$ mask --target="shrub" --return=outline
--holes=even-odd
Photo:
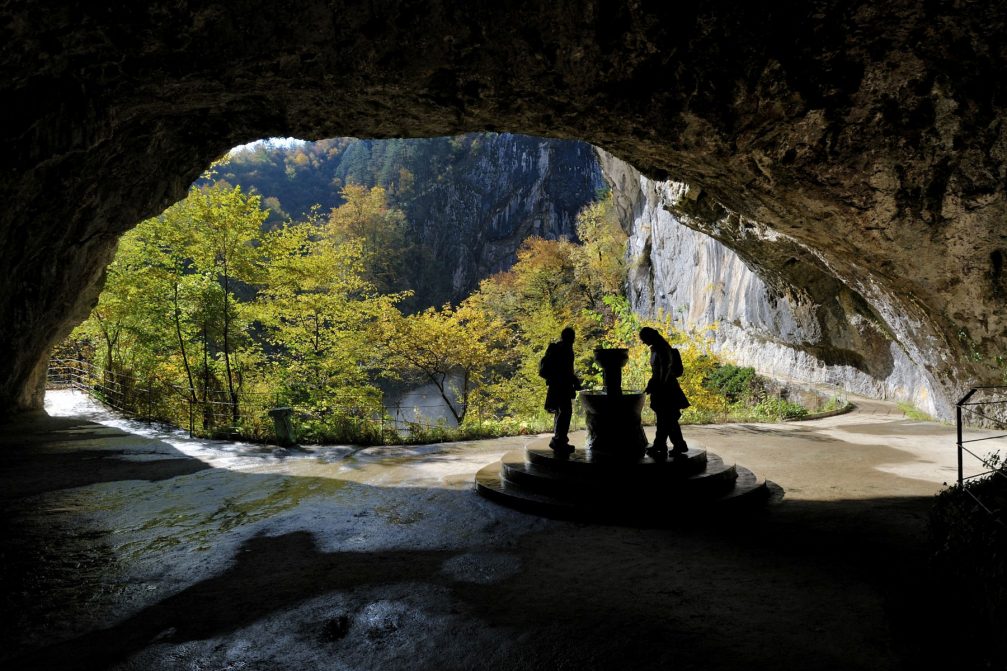
[[[721,394],[727,398],[730,403],[735,403],[751,397],[761,389],[758,377],[752,367],[741,367],[731,364],[721,364],[714,367],[705,380],[704,385],[707,389]]]
[[[770,397],[761,401],[754,406],[753,410],[756,415],[771,421],[776,421],[801,418],[808,414],[808,409],[797,403],[780,398]]]

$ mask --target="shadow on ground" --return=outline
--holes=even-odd
[[[187,456],[166,443],[147,439],[87,421],[71,418],[50,417],[42,412],[26,414],[7,419],[0,427],[0,453],[4,454],[0,472],[4,487],[0,501],[20,498],[99,483],[129,480],[164,480],[210,468],[207,464]]]
[[[307,519],[303,530],[248,537],[215,575],[133,609],[108,627],[99,611],[76,619],[50,641],[28,636],[27,629],[60,619],[61,604],[41,594],[55,584],[98,589],[103,563],[114,563],[100,533],[91,540],[98,558],[86,570],[56,562],[48,568],[55,575],[32,584],[33,567],[14,557],[4,542],[4,611],[27,607],[35,599],[49,607],[9,628],[0,658],[8,669],[174,668],[192,666],[267,668],[340,662],[352,668],[617,669],[891,669],[962,665],[960,645],[969,642],[947,624],[941,587],[935,586],[926,561],[925,516],[931,500],[919,497],[816,502],[790,499],[762,511],[726,518],[695,518],[691,510],[668,510],[669,528],[645,529],[547,521],[529,527],[524,516],[478,499],[472,491],[354,485],[395,501],[433,499],[457,517],[482,514],[487,521],[466,545],[327,552]],[[210,468],[155,441],[143,441],[87,423],[39,419],[16,430],[38,429],[23,441],[3,440],[13,459],[0,472],[6,520],[21,520],[4,538],[16,541],[22,559],[78,551],[43,533],[18,535],[38,516],[31,510],[49,492],[101,482],[178,478]],[[509,558],[516,568],[499,579],[445,569],[470,560],[477,569],[488,553]],[[366,621],[376,604],[404,604],[420,615],[390,620],[377,629]],[[111,464],[122,453],[163,455],[169,458]],[[255,478],[255,474],[232,472],[226,477]],[[318,599],[339,605],[325,610]]]

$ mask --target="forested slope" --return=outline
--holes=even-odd
[[[324,215],[344,202],[340,191],[349,184],[385,187],[389,204],[405,214],[407,254],[391,289],[413,289],[415,309],[462,299],[474,290],[481,279],[511,266],[522,241],[532,234],[547,239],[576,238],[575,215],[595,197],[604,184],[593,148],[583,143],[506,134],[482,133],[446,138],[374,140],[339,138],[312,142],[258,143],[233,151],[212,177],[260,195],[271,214],[267,224],[274,227],[286,218],[303,219],[316,204]]]

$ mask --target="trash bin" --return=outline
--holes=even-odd
[[[296,444],[296,439],[291,419],[292,415],[292,408],[288,407],[278,407],[268,411],[269,416],[273,419],[275,431],[278,443],[282,446],[289,446]]]

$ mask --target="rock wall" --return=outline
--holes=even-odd
[[[923,362],[915,359],[905,344],[898,342],[879,312],[892,312],[892,305],[880,311],[870,308],[861,296],[841,283],[808,251],[795,242],[724,209],[719,220],[706,221],[681,212],[697,191],[680,182],[650,180],[622,161],[598,149],[602,171],[611,186],[620,218],[629,236],[628,263],[628,295],[635,311],[643,315],[670,314],[677,325],[688,330],[711,330],[715,348],[726,360],[753,367],[762,374],[781,379],[836,386],[859,394],[908,402],[938,416],[951,412],[950,400],[941,396]],[[748,263],[726,245],[736,243],[730,232],[744,236],[752,259]],[[787,277],[773,271],[773,264],[783,249],[798,256],[786,256]],[[818,291],[820,303],[807,290],[817,283],[829,287]],[[726,241],[719,241],[702,230],[721,231]]]
[[[0,289],[0,411],[41,407],[40,381],[48,350],[85,315],[101,289],[102,271],[121,233],[175,201],[207,166],[231,147],[263,137],[431,137],[483,130],[582,140],[604,148],[656,180],[677,179],[693,187],[675,206],[680,221],[728,244],[779,295],[796,286],[828,336],[807,345],[827,362],[840,355],[885,380],[897,363],[880,332],[887,331],[934,379],[942,404],[974,383],[1002,384],[1007,374],[1007,101],[1006,4],[922,0],[782,0],[773,3],[568,0],[541,2],[460,3],[441,0],[306,0],[281,6],[263,0],[95,3],[13,0],[0,5],[0,93],[8,117],[0,130],[0,271],[5,279]],[[862,330],[844,328],[853,314],[864,320]]]
[[[423,242],[426,260],[413,285],[421,302],[428,305],[460,300],[476,289],[481,278],[509,268],[516,260],[516,251],[526,238],[533,235],[551,239],[576,237],[576,214],[593,199],[603,182],[593,149],[584,143],[505,134],[478,134],[460,138],[470,146],[439,173],[413,166],[417,193],[400,200],[412,227],[412,238]],[[449,139],[437,139],[436,143],[450,143]]]
[[[229,163],[217,169],[216,177],[272,197],[297,220],[318,203],[323,213],[341,204],[340,188],[347,183],[386,187],[391,203],[405,212],[411,244],[409,267],[401,269],[402,288],[414,291],[409,307],[419,308],[459,301],[476,289],[481,279],[512,266],[521,243],[531,235],[552,239],[576,237],[576,215],[605,186],[593,148],[586,143],[503,133],[473,133],[455,137],[379,140],[343,138],[286,146],[260,142],[252,149],[236,152]]]

